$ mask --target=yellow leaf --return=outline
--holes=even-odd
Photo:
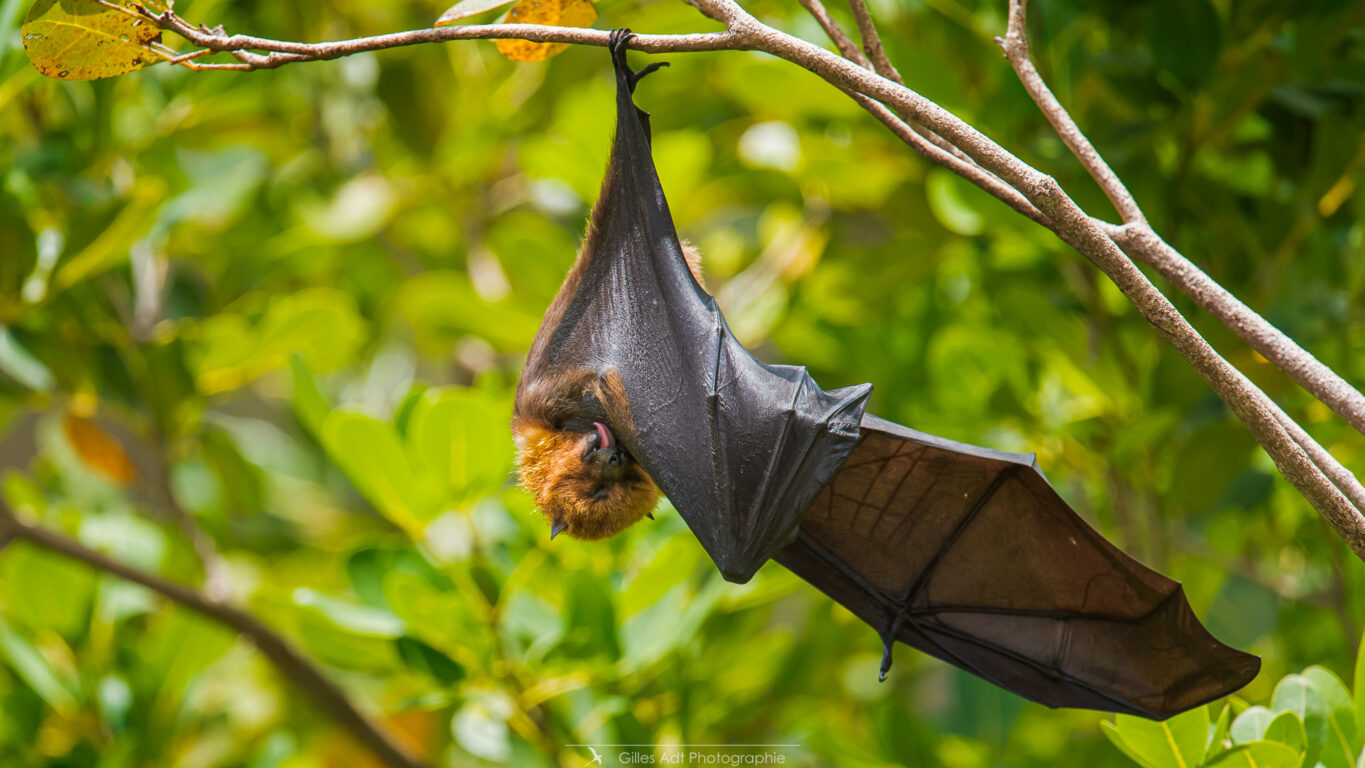
[[[160,30],[150,22],[102,5],[94,0],[36,0],[20,29],[26,53],[37,70],[48,77],[70,80],[90,80],[116,76],[154,64],[160,59],[145,47],[160,38]]]
[[[84,464],[94,472],[119,485],[127,485],[137,478],[136,467],[118,442],[94,422],[68,412],[63,419],[62,425],[64,434]]]
[[[588,27],[598,16],[594,3],[589,0],[520,0],[504,19],[504,23],[521,23],[556,26]],[[521,40],[506,39],[496,41],[497,50],[510,59],[523,62],[543,61],[567,49],[567,43],[540,43]]]

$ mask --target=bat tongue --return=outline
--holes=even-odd
[[[600,448],[605,449],[610,448],[614,446],[614,436],[609,428],[604,424],[600,422],[594,422],[594,426],[598,432],[601,442]]]

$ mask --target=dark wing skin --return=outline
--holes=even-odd
[[[1060,498],[1035,465],[1033,456],[984,449],[924,434],[869,415],[863,418],[861,439],[847,461],[818,497],[801,524],[797,539],[774,558],[849,609],[879,632],[885,645],[883,675],[890,664],[892,641],[904,642],[1031,700],[1053,707],[1080,707],[1162,719],[1238,690],[1258,673],[1260,659],[1223,645],[1209,634],[1194,615],[1179,584],[1141,565],[1095,532]]]
[[[735,340],[712,297],[699,286],[688,267],[652,161],[647,121],[630,96],[639,77],[625,63],[627,31],[617,30],[611,45],[618,86],[618,120],[608,173],[594,210],[585,246],[536,336],[518,390],[518,401],[530,396],[539,381],[554,381],[570,371],[589,370],[606,380],[618,377],[625,403],[601,403],[596,410],[674,505],[727,579],[742,583],[793,536],[802,514],[853,448],[870,385],[824,393],[801,367],[764,365]]]

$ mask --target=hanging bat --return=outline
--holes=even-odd
[[[802,368],[759,362],[734,338],[675,231],[651,156],[648,116],[634,105],[633,93],[640,78],[660,65],[633,72],[624,59],[630,32],[616,29],[609,42],[618,87],[616,133],[603,187],[592,212],[585,243],[534,339],[518,388],[513,420],[522,480],[557,533],[590,540],[612,536],[650,513],[662,494],[668,497],[727,580],[743,583],[772,558],[843,605],[881,634],[884,680],[895,641],[910,645],[1036,702],[1164,718],[1235,691],[1256,676],[1260,660],[1217,642],[1196,619],[1179,585],[1128,557],[1085,523],[1050,486],[1030,454],[1008,453],[944,440],[865,414],[870,384],[823,392]]]

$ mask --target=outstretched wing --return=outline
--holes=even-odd
[[[1194,615],[1179,584],[1133,560],[1087,525],[1058,495],[1037,468],[1032,455],[1007,453],[944,440],[868,415],[862,419],[862,437],[847,461],[817,498],[801,524],[797,539],[778,553],[776,560],[851,610],[880,633],[886,647],[882,673],[889,667],[893,641],[904,642],[1020,695],[1052,707],[1080,707],[1162,719],[1236,690],[1256,676],[1261,661],[1215,640]]]

